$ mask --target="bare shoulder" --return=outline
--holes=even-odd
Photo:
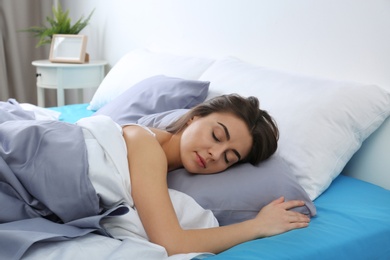
[[[123,135],[127,149],[127,154],[132,183],[138,183],[138,180],[142,182],[146,180],[147,176],[156,175],[166,176],[167,160],[165,153],[159,142],[150,130],[138,125],[123,126]],[[142,176],[142,179],[137,177]],[[132,190],[136,192],[136,189]]]
[[[143,126],[137,125],[128,125],[123,127],[123,135],[126,141],[139,140],[143,138],[148,138],[146,139],[152,138],[156,140],[161,145],[162,145],[170,140],[172,136],[172,134],[164,130],[155,128],[148,128]]]
[[[156,152],[162,152],[162,148],[160,142],[156,137],[154,132],[142,126],[136,125],[129,125],[123,127],[123,135],[128,151],[129,156],[133,151],[138,154],[142,153],[143,151],[153,155]]]
[[[148,138],[153,138],[155,137],[153,132],[145,127],[138,125],[127,125],[122,128],[123,132],[123,135],[126,141],[132,141],[141,139],[145,138],[150,139]]]

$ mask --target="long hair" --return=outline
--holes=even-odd
[[[189,120],[195,116],[204,117],[212,113],[218,112],[223,113],[230,113],[236,116],[245,122],[253,139],[253,143],[249,155],[240,162],[248,162],[254,165],[270,157],[276,150],[279,137],[279,131],[276,123],[273,118],[269,115],[267,111],[260,109],[260,104],[257,98],[252,96],[245,98],[237,94],[232,94],[228,95],[223,95],[211,99],[194,107],[176,121],[169,125],[166,130],[171,133],[177,133],[181,131],[186,127]]]

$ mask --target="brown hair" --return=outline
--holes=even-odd
[[[252,164],[256,164],[270,157],[277,150],[277,142],[279,138],[279,132],[275,121],[265,110],[261,110],[258,98],[252,96],[245,98],[236,94],[217,96],[194,107],[176,121],[169,125],[166,130],[171,133],[178,133],[186,127],[188,121],[195,116],[204,117],[212,113],[218,112],[225,113],[231,113],[244,121],[248,128],[253,138],[253,144],[249,155],[240,162],[249,162]]]

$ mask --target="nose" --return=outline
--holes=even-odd
[[[225,150],[225,147],[221,145],[215,144],[209,148],[208,152],[210,155],[212,159],[212,160],[216,161],[222,158],[222,156]]]

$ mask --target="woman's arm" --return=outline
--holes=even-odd
[[[167,179],[167,160],[163,150],[156,138],[140,127],[124,127],[124,136],[127,146],[131,182],[132,196],[144,227],[149,237],[150,241],[165,247],[169,255],[180,253],[197,252],[207,252],[218,253],[240,243],[253,239],[278,234],[296,228],[306,227],[310,219],[304,215],[287,210],[297,206],[302,206],[304,202],[296,201],[283,202],[283,197],[264,207],[255,219],[232,225],[214,228],[190,230],[183,230],[177,218],[168,192]]]

